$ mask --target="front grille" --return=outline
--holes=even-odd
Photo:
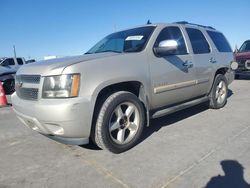
[[[40,77],[41,79],[40,75],[17,75],[16,78],[17,81],[24,83],[30,83],[39,84],[40,82]]]
[[[250,60],[247,60],[246,63],[246,68],[249,69],[250,69]]]
[[[39,91],[39,87],[41,76],[39,75],[17,75],[16,78],[16,92],[17,96],[23,99],[28,100],[36,100],[38,99]]]
[[[21,98],[27,100],[37,100],[38,98],[38,92],[39,92],[38,88],[20,88],[16,90],[17,95]]]
[[[242,60],[238,62],[238,69],[245,69],[245,60]]]

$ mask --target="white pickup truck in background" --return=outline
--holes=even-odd
[[[19,68],[23,65],[27,63],[26,62],[24,58],[20,57],[15,58],[11,57],[4,57],[0,58],[0,81],[2,82],[4,89],[6,93],[6,94],[10,94],[14,92],[15,88],[15,81],[14,76]]]

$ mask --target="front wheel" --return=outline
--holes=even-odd
[[[133,94],[129,92],[123,91],[119,91],[109,96],[103,104],[99,113],[95,129],[95,141],[98,146],[103,149],[106,149],[114,153],[120,153],[129,149],[135,145],[138,141],[143,131],[145,115],[144,114],[144,109],[143,105],[139,99]]]
[[[228,85],[227,80],[225,76],[221,74],[217,74],[219,75],[216,75],[209,97],[210,97],[210,108],[217,109],[224,107],[227,101],[228,91]]]

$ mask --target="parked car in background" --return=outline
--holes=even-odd
[[[26,64],[26,62],[24,58],[20,57],[15,58],[11,57],[4,57],[0,58],[0,80],[3,84],[4,89],[6,93],[6,94],[10,94],[14,92],[15,90],[15,79],[14,77],[17,71],[22,65]]]
[[[239,78],[241,74],[242,75],[250,75],[250,40],[246,40],[248,41],[245,41],[239,49],[240,50],[236,50],[235,55],[235,59],[237,63],[238,61],[238,68],[235,72],[235,78]]]
[[[144,126],[149,126],[151,118],[157,118],[200,103],[208,102],[210,108],[217,109],[224,107],[227,101],[228,85],[234,80],[234,73],[231,68],[233,54],[230,45],[222,33],[211,27],[182,22],[167,24],[150,24],[117,32],[109,35],[99,42],[84,55],[47,60],[25,66],[18,70],[16,77],[16,91],[12,96],[13,107],[20,120],[28,127],[58,141],[70,144],[87,144],[90,139],[100,147],[115,153],[119,153],[127,150],[134,146],[140,139]]]

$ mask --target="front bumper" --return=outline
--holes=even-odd
[[[236,72],[237,75],[245,75],[250,73],[250,60],[248,59],[244,60],[242,60],[238,61],[238,65],[239,65],[235,72]]]
[[[237,75],[250,75],[250,70],[236,70],[235,73]]]
[[[18,118],[28,127],[40,133],[60,142],[68,144],[75,144],[79,145],[88,143],[90,134],[91,126],[92,112],[90,102],[89,100],[81,98],[59,99],[41,99],[37,101],[33,101],[21,99],[14,93],[11,98],[12,98],[12,102],[13,108],[16,113]]]

